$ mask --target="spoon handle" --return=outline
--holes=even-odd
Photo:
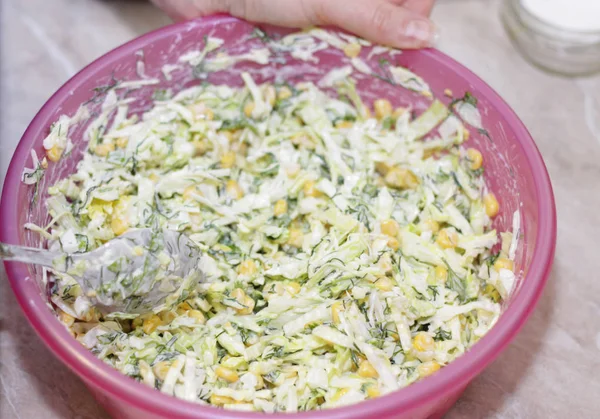
[[[34,248],[0,243],[0,260],[16,261],[44,266],[49,268],[53,268],[53,260],[60,256],[60,255],[45,249]]]

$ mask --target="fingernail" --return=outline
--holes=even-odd
[[[437,29],[430,21],[422,19],[418,19],[409,21],[406,27],[405,36],[424,42],[428,46],[432,46],[436,44],[439,38],[439,33]]]

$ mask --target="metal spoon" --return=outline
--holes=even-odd
[[[133,229],[90,252],[66,254],[66,253],[0,243],[0,260],[12,260],[44,266],[51,269],[59,275],[66,274],[73,278],[81,287],[84,293],[99,310],[106,314],[118,312],[132,314],[139,314],[165,307],[171,307],[189,296],[203,276],[198,268],[201,251],[185,234],[169,230]]]

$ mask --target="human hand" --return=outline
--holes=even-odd
[[[175,20],[183,20],[216,13],[228,13],[236,17],[259,23],[267,23],[281,26],[302,28],[314,25],[333,25],[377,43],[399,48],[419,48],[432,46],[438,37],[436,28],[428,18],[435,0],[151,0]]]

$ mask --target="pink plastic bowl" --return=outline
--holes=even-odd
[[[514,337],[533,310],[550,272],[556,241],[556,217],[552,189],[543,161],[531,137],[519,119],[501,98],[479,78],[462,66],[436,50],[406,51],[387,59],[409,68],[426,79],[437,97],[442,98],[444,89],[450,88],[458,98],[468,91],[478,98],[483,121],[491,139],[474,130],[469,142],[483,152],[487,179],[500,202],[502,211],[495,221],[496,227],[501,230],[512,230],[512,214],[517,208],[521,211],[522,231],[516,264],[520,279],[498,322],[492,330],[466,354],[433,376],[387,396],[348,407],[296,414],[297,418],[325,419],[344,418],[436,418],[442,416],[458,398],[470,381],[498,356]],[[20,178],[24,167],[31,167],[31,149],[43,156],[42,141],[51,125],[61,114],[73,115],[81,104],[102,93],[98,86],[110,85],[112,80],[132,80],[141,77],[136,73],[137,61],[144,60],[146,77],[161,77],[161,67],[167,63],[175,63],[182,53],[203,47],[203,35],[209,34],[226,39],[225,49],[236,54],[262,41],[256,38],[249,39],[253,26],[230,17],[217,16],[195,21],[171,25],[140,37],[108,53],[85,68],[59,89],[42,108],[23,135],[8,170],[0,210],[0,241],[35,246],[40,244],[40,236],[24,231],[22,225],[30,220],[42,225],[49,219],[43,204],[48,186],[73,171],[86,143],[81,140],[86,121],[69,131],[75,146],[73,153],[58,164],[51,164],[39,185],[39,199],[34,201],[34,187],[24,185]],[[13,290],[25,314],[37,332],[53,353],[82,378],[103,406],[117,418],[257,418],[265,415],[220,410],[172,398],[124,376],[96,358],[73,338],[48,309],[46,291],[39,286],[40,270],[23,264],[6,262],[6,270]],[[209,82],[241,85],[238,69],[249,71],[259,83],[277,76],[290,81],[316,81],[328,70],[340,64],[344,57],[339,51],[329,49],[318,53],[321,63],[289,62],[285,65],[274,60],[267,71],[255,64],[242,63],[233,71],[211,74]],[[358,86],[366,102],[378,97],[387,97],[397,106],[410,104],[418,111],[426,107],[427,99],[399,87],[394,87],[377,79],[365,77]],[[132,111],[138,112],[150,106],[155,86],[129,92],[128,96],[137,98]],[[173,80],[162,85],[177,90],[199,81],[193,78],[190,69],[173,71]],[[377,56],[367,61],[373,68],[377,68]],[[92,110],[97,109],[100,101],[91,101]],[[282,33],[281,29],[269,28],[268,33]],[[271,418],[286,418],[290,415],[275,414]]]

